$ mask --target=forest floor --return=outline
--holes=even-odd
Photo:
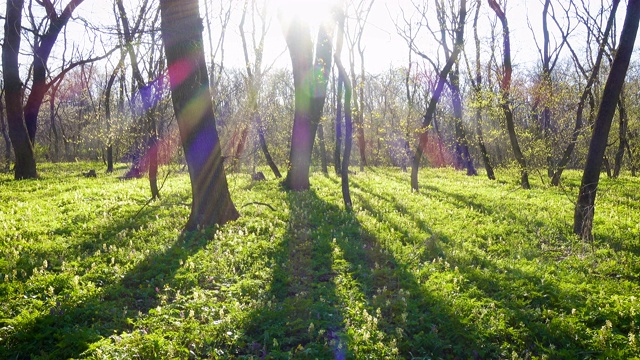
[[[102,164],[41,164],[39,180],[13,182],[9,173],[0,176],[0,359],[94,358],[117,359],[144,358],[360,358],[541,359],[632,358],[640,355],[640,179],[624,176],[616,180],[603,178],[598,193],[593,243],[584,243],[570,232],[579,179],[579,172],[567,171],[563,187],[551,188],[537,176],[530,191],[519,189],[516,172],[498,170],[499,181],[491,181],[482,176],[468,177],[451,169],[423,169],[420,174],[421,192],[411,193],[408,174],[394,169],[371,168],[351,176],[354,212],[344,211],[338,176],[314,173],[310,192],[284,192],[276,179],[253,183],[248,174],[229,175],[232,196],[242,215],[239,220],[216,229],[185,235],[180,233],[189,213],[190,189],[187,176],[175,167],[163,169],[161,199],[150,203],[147,179],[121,181],[117,177],[126,170],[122,164],[112,176],[99,171],[97,178],[84,178],[80,172]]]

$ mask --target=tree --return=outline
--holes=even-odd
[[[446,80],[451,70],[458,59],[460,53],[464,45],[464,27],[467,13],[466,8],[466,0],[461,0],[459,5],[457,25],[455,29],[455,38],[453,50],[448,53],[445,64],[438,73],[437,82],[432,94],[424,115],[418,143],[412,161],[411,186],[414,191],[419,191],[418,180],[418,172],[423,152],[428,142],[428,130],[434,118],[437,104],[440,99]],[[429,56],[417,48],[415,44],[415,38],[418,33],[398,31],[407,42],[411,50],[425,60],[429,60]],[[423,18],[426,16],[426,8],[421,14]]]
[[[268,165],[276,178],[281,178],[281,174],[277,166],[273,160],[268,148],[265,136],[265,127],[263,123],[258,103],[258,97],[262,83],[264,72],[262,68],[262,63],[267,25],[265,17],[266,5],[264,2],[259,10],[256,0],[245,0],[239,29],[241,37],[245,62],[247,94],[248,98],[249,113],[257,130],[260,147]],[[253,21],[254,33],[252,47],[254,58],[253,64],[250,59],[248,46],[244,29],[245,18],[250,7]],[[256,14],[260,18],[261,23],[258,42],[255,37],[256,25],[255,18]]]
[[[489,5],[496,15],[502,24],[503,30],[503,76],[500,87],[501,98],[500,103],[503,112],[505,124],[514,155],[520,167],[521,175],[521,185],[525,190],[530,188],[528,177],[528,172],[527,163],[519,145],[515,129],[513,111],[511,107],[510,100],[511,81],[512,71],[511,57],[510,34],[506,15],[496,0],[488,0]]]
[[[589,71],[582,65],[581,58],[571,44],[567,41],[567,46],[570,52],[576,67],[584,78],[586,78],[586,82],[577,105],[575,119],[574,128],[569,142],[563,153],[561,158],[556,165],[552,175],[551,184],[556,187],[560,184],[562,173],[567,166],[575,149],[581,131],[583,127],[583,114],[589,100],[591,111],[592,114],[595,108],[595,103],[593,97],[593,89],[599,77],[602,62],[605,51],[605,47],[615,22],[615,18],[617,10],[619,4],[619,0],[614,0],[605,29],[602,35],[594,37],[599,38],[596,58],[590,71]],[[584,24],[590,29],[589,23]],[[552,19],[556,20],[555,15]]]
[[[347,210],[352,210],[352,202],[350,194],[349,180],[348,176],[349,170],[350,156],[352,145],[352,141],[353,129],[351,104],[352,86],[348,75],[341,61],[341,56],[345,31],[345,15],[343,11],[338,17],[338,31],[335,55],[335,61],[339,73],[338,77],[339,87],[344,84],[344,105],[345,127],[345,141],[344,154],[341,169],[341,185],[344,203]],[[340,106],[340,99],[338,99],[338,106]]]
[[[14,176],[16,180],[33,178],[37,177],[36,165],[33,146],[26,124],[22,105],[24,94],[23,84],[20,78],[18,58],[21,40],[22,18],[22,10],[24,6],[24,0],[7,0],[6,15],[4,30],[4,39],[2,51],[2,63],[5,92],[5,102],[9,135],[14,150],[15,160]]]
[[[364,171],[364,167],[367,166],[366,153],[366,148],[364,120],[364,114],[365,60],[364,54],[365,50],[362,43],[362,38],[368,18],[375,0],[359,0],[356,2],[352,1],[348,2],[354,5],[354,14],[355,22],[352,33],[350,27],[345,28],[348,41],[350,70],[352,81],[352,88],[357,91],[352,91],[355,114],[354,121],[356,128],[356,134],[360,158],[360,171]],[[356,47],[360,61],[360,76],[358,77],[355,72],[355,59]]]
[[[239,214],[231,199],[224,169],[220,143],[216,127],[204,53],[202,33],[203,28],[199,13],[199,5],[197,0],[160,0],[161,22],[161,30],[167,60],[173,106],[176,114],[182,144],[191,181],[192,195],[191,215],[184,229],[189,230],[223,224],[238,218]]]
[[[574,215],[573,231],[585,240],[592,238],[592,231],[596,194],[605,151],[612,121],[624,82],[631,58],[640,20],[640,0],[629,0],[625,19],[620,37],[619,46],[616,52],[608,78],[603,91],[603,95],[594,126],[579,193]]]
[[[286,188],[297,191],[309,189],[309,173],[312,151],[318,125],[322,115],[326,94],[329,73],[331,68],[332,40],[334,22],[330,21],[323,22],[319,27],[314,58],[309,26],[303,19],[295,18],[290,20],[285,31],[286,40],[291,58],[295,92],[295,113],[291,140],[290,163],[290,168],[284,182]]]

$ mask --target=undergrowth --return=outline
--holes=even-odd
[[[570,232],[579,174],[567,170],[563,188],[554,188],[534,179],[534,190],[520,190],[515,172],[498,181],[466,176],[451,169],[423,169],[420,174],[421,192],[411,193],[408,174],[394,169],[372,168],[351,176],[354,212],[344,211],[338,176],[313,174],[310,192],[284,192],[276,179],[253,183],[247,174],[229,175],[232,196],[242,215],[237,222],[187,235],[180,233],[189,213],[190,193],[187,174],[173,171],[166,178],[159,200],[148,203],[148,182],[144,179],[123,181],[100,172],[97,178],[84,178],[80,172],[97,164],[43,164],[39,180],[13,181],[6,173],[0,179],[0,359],[86,358],[115,359],[146,358],[368,358],[521,359],[629,358],[640,357],[640,258],[640,180],[636,178],[603,179],[599,188],[593,243],[583,243]]]

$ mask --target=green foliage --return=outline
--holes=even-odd
[[[637,178],[602,179],[596,212],[594,244],[584,244],[571,234],[571,222],[580,174],[568,170],[564,188],[548,188],[533,178],[534,191],[519,190],[516,173],[506,175],[507,181],[489,181],[482,177],[467,177],[451,169],[421,170],[421,193],[411,193],[408,174],[392,169],[373,169],[351,176],[354,211],[350,213],[343,209],[338,177],[314,174],[310,192],[284,192],[275,180],[252,182],[246,173],[229,177],[233,197],[243,217],[223,227],[192,234],[180,234],[189,212],[190,191],[187,174],[170,173],[162,190],[162,199],[146,205],[149,184],[143,179],[124,181],[98,171],[98,178],[83,178],[80,173],[97,164],[42,164],[39,180],[13,182],[7,173],[0,177],[0,280],[0,358],[304,358],[514,358],[518,359],[631,358],[640,356],[639,333],[640,216]],[[275,211],[258,203],[269,203]]]

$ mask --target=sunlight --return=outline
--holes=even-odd
[[[318,0],[268,0],[276,10],[282,21],[287,22],[294,18],[303,19],[312,29],[317,27],[323,21],[329,17],[331,8],[338,1]]]

